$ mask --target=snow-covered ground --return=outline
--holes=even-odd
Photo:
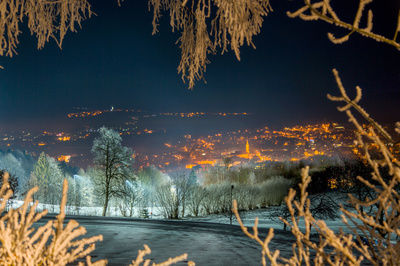
[[[271,208],[267,208],[263,209],[258,209],[241,213],[241,218],[245,226],[250,227],[254,225],[255,218],[258,217],[259,221],[259,228],[269,229],[268,228],[280,229],[278,230],[283,229],[283,223],[272,219],[270,217]],[[188,217],[183,220],[193,221],[226,224],[230,224],[230,219],[229,215],[211,215],[204,217]],[[339,228],[343,228],[346,232],[347,230],[345,225],[340,218],[333,220],[324,220],[330,228],[335,231],[339,231]],[[232,224],[237,225],[239,224],[233,215]],[[304,228],[304,224],[300,221],[300,228]]]
[[[261,249],[256,242],[246,237],[239,227],[235,218],[233,216],[233,225],[229,225],[230,221],[229,215],[210,215],[206,217],[186,217],[180,220],[174,221],[162,219],[158,208],[149,209],[153,214],[153,219],[145,219],[114,217],[82,216],[83,213],[94,215],[101,213],[101,207],[85,208],[80,209],[80,215],[75,215],[74,207],[69,207],[67,219],[75,219],[87,229],[87,236],[102,234],[104,238],[103,242],[97,244],[96,250],[91,254],[94,260],[107,259],[110,265],[128,265],[137,254],[137,250],[142,249],[144,244],[149,245],[153,252],[148,258],[156,262],[160,262],[172,256],[176,256],[185,253],[189,253],[189,259],[195,261],[197,265],[261,265]],[[292,250],[293,237],[289,231],[282,231],[283,224],[275,219],[271,219],[271,212],[276,207],[264,208],[240,213],[245,226],[251,227],[254,223],[255,218],[259,217],[259,232],[263,239],[266,235],[270,227],[275,229],[275,236],[270,245],[272,250],[279,249],[282,257],[290,257]],[[329,227],[337,232],[340,228],[347,229],[340,219],[326,221]],[[37,224],[43,224],[49,219],[54,219],[55,215],[49,214]],[[43,205],[39,208],[48,208],[52,211],[53,206]],[[118,215],[116,208],[112,215]],[[54,212],[58,211],[56,206]]]
[[[103,207],[99,206],[91,207],[86,207],[66,206],[65,211],[67,215],[95,216],[102,216]],[[37,213],[46,209],[47,209],[49,213],[59,213],[60,209],[60,205],[45,204],[39,203],[36,209]],[[163,219],[162,212],[162,208],[158,207],[148,207],[147,210],[152,219]],[[119,208],[110,206],[107,212],[107,216],[112,217],[123,217],[123,216]],[[17,208],[21,206],[24,202],[20,200],[9,200],[7,208]],[[133,217],[139,217],[140,215],[141,208],[135,207],[133,213]]]
[[[257,216],[258,218],[258,227],[266,229],[270,228],[279,229],[283,229],[283,223],[278,220],[276,216],[274,220],[271,218],[275,210],[281,206],[272,206],[270,207],[240,212],[241,219],[246,227],[252,227]],[[224,224],[230,224],[230,218],[229,214],[215,214],[202,217],[187,217],[183,220],[203,222],[219,223]],[[326,224],[333,230],[337,233],[341,227],[345,232],[351,232],[344,223],[340,217],[342,213],[339,209],[338,214],[338,218],[333,220],[325,220]],[[337,204],[343,204],[346,202],[347,196],[341,193],[330,193],[330,197],[334,199]],[[233,214],[232,225],[239,225]],[[304,228],[304,223],[300,220],[300,228]]]
[[[153,220],[146,220],[111,217],[89,217],[77,216],[72,218],[76,220],[87,229],[87,236],[102,234],[104,238],[103,242],[98,243],[95,251],[90,254],[95,260],[107,259],[110,265],[128,265],[137,254],[137,249],[142,249],[144,244],[149,245],[153,252],[147,258],[159,263],[171,256],[176,256],[187,252],[190,260],[195,261],[197,265],[244,265],[242,266],[261,265],[261,249],[255,242],[244,235],[238,226],[222,224],[187,221]],[[279,248],[284,255],[290,253],[293,240],[290,233],[279,230],[271,244],[272,249]],[[39,224],[43,224],[50,218],[55,218],[50,215],[41,220]],[[267,230],[261,230],[260,234],[265,237]],[[185,265],[183,262],[177,265]]]

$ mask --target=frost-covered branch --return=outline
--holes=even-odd
[[[139,250],[136,259],[131,262],[130,266],[135,266],[146,265],[150,265],[151,262],[151,260],[149,259],[144,259],[145,256],[151,254],[151,249],[146,245],[144,245],[144,249],[143,250]],[[167,260],[158,264],[154,263],[154,261],[151,265],[154,266],[167,266],[178,263],[179,262],[185,261],[188,257],[186,253],[181,255],[180,255],[173,258],[170,258]],[[195,264],[194,262],[190,261],[188,261],[187,265],[190,266],[194,266]]]
[[[390,142],[394,142],[391,137],[376,121],[372,119],[366,111],[358,104],[361,99],[362,95],[362,91],[360,87],[356,85],[356,90],[357,94],[354,100],[351,100],[347,94],[345,89],[340,78],[337,70],[333,68],[333,73],[335,77],[337,84],[341,94],[339,97],[333,96],[328,93],[327,98],[332,101],[343,102],[347,104],[337,109],[341,112],[345,111],[347,112],[350,108],[354,108],[359,114],[378,130],[379,133]]]
[[[203,78],[206,66],[209,62],[208,55],[215,53],[219,50],[222,54],[230,50],[233,50],[238,60],[240,60],[240,48],[245,44],[254,48],[253,37],[260,33],[261,27],[265,16],[272,10],[268,0],[242,0],[238,1],[226,0],[149,0],[149,8],[153,10],[153,34],[157,33],[158,29],[158,22],[163,12],[169,13],[171,30],[179,32],[180,36],[177,42],[181,50],[181,59],[178,68],[178,72],[182,74],[182,79],[189,82],[189,88],[193,88],[195,82]]]
[[[379,42],[383,42],[393,46],[400,50],[400,44],[397,37],[400,30],[400,10],[399,13],[397,23],[393,38],[389,38],[373,32],[372,30],[373,26],[373,11],[371,10],[365,11],[367,5],[374,1],[372,0],[359,0],[358,8],[352,23],[341,20],[335,11],[331,4],[331,0],[321,0],[317,1],[309,0],[304,0],[304,6],[294,12],[287,12],[287,15],[292,18],[298,17],[306,21],[317,20],[321,20],[345,29],[350,31],[349,33],[341,37],[336,37],[333,33],[328,33],[328,37],[334,44],[340,44],[348,41],[350,36],[355,32],[363,36],[374,39]],[[360,26],[361,18],[366,15],[367,17],[367,22],[364,27]]]
[[[21,31],[23,21],[26,21],[28,27],[32,35],[36,36],[38,40],[37,46],[39,50],[44,47],[45,43],[52,39],[56,41],[57,45],[61,48],[65,36],[68,31],[75,32],[77,27],[80,27],[83,20],[92,15],[91,6],[87,0],[2,0],[0,3],[0,56],[5,55],[11,57],[16,53],[16,49],[19,42],[19,35]]]
[[[272,251],[268,248],[273,236],[272,228],[264,241],[259,238],[257,228],[258,219],[256,219],[253,229],[253,233],[249,233],[247,229],[243,224],[239,216],[236,202],[234,203],[233,210],[242,229],[246,235],[260,244],[262,248],[262,261],[265,266],[267,257],[272,265],[283,265],[281,261],[287,265],[316,265],[360,265],[366,261],[375,265],[398,265],[400,261],[400,255],[397,242],[392,241],[400,237],[400,170],[399,161],[393,153],[398,146],[393,146],[390,135],[357,104],[361,98],[361,88],[357,87],[357,96],[353,101],[348,97],[337,71],[333,70],[341,95],[340,97],[327,96],[333,101],[342,102],[346,105],[339,107],[339,111],[345,111],[350,121],[356,128],[356,146],[364,152],[362,158],[372,169],[371,178],[357,177],[367,188],[373,191],[372,197],[361,200],[350,194],[349,201],[355,211],[351,211],[341,206],[343,222],[352,233],[346,233],[342,230],[336,232],[329,228],[325,221],[316,219],[310,210],[310,200],[308,196],[307,187],[311,180],[308,174],[308,167],[304,168],[301,174],[303,180],[299,186],[299,200],[295,199],[296,191],[291,189],[286,199],[286,203],[291,217],[282,221],[288,226],[296,240],[293,244],[292,254],[290,258],[279,257],[279,251]],[[371,125],[365,128],[355,117],[352,113],[352,108],[358,112]],[[311,227],[318,232],[318,239],[311,239]],[[368,214],[362,210],[366,207],[373,207]],[[299,221],[304,222],[304,229],[299,226]],[[400,123],[396,123],[396,132],[399,128]]]
[[[12,194],[8,184],[8,176],[7,172],[4,176],[3,184],[0,190],[0,200],[1,198],[0,212],[2,215],[0,219],[0,265],[65,265],[86,256],[95,249],[95,243],[103,240],[101,235],[88,238],[79,238],[86,233],[86,229],[73,220],[70,220],[65,227],[63,226],[65,215],[65,209],[67,197],[68,182],[64,180],[62,199],[60,209],[60,213],[55,221],[49,221],[44,225],[37,228],[32,226],[47,214],[47,210],[40,212],[35,212],[39,201],[33,202],[32,199],[33,194],[39,189],[36,187],[30,190],[27,194],[24,202],[22,206],[16,209],[11,209],[5,213],[5,204]],[[98,261],[96,265],[104,265],[105,261]]]

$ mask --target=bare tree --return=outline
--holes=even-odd
[[[179,215],[179,204],[180,206],[179,198],[177,195],[175,188],[173,186],[172,182],[167,183],[169,184],[164,184],[157,187],[155,191],[155,195],[157,200],[157,202],[161,208],[162,208],[164,217],[170,219],[177,219]]]
[[[134,208],[137,203],[141,198],[141,189],[140,187],[134,178],[129,179],[131,180],[126,180],[124,189],[125,189],[124,195],[120,198],[117,199],[118,203],[117,204],[120,210],[122,215],[125,217],[132,217],[134,213]]]
[[[291,214],[286,203],[281,204],[283,205],[277,206],[271,206],[268,214],[268,218],[273,221],[276,222],[281,222],[283,225],[283,230],[286,231],[287,229],[287,224],[283,222],[282,223],[282,219],[288,220],[291,216]]]
[[[231,189],[231,183],[224,183],[222,184],[216,184],[210,185],[206,187],[206,197],[201,203],[207,215],[208,214],[225,213],[229,213],[230,208],[231,204],[231,195],[230,197]]]
[[[177,172],[171,179],[171,181],[165,184],[160,185],[156,187],[156,198],[159,205],[163,208],[164,214],[166,218],[176,219],[185,216],[185,212],[188,207],[187,205],[192,206],[191,197],[194,190],[193,190],[196,185],[194,182],[192,177],[185,172]]]
[[[206,198],[207,194],[207,193],[206,189],[196,184],[190,188],[188,198],[187,200],[188,204],[187,203],[188,208],[192,215],[196,216],[196,217],[200,215],[201,211],[202,201]]]
[[[179,173],[175,178],[174,176],[173,182],[176,192],[178,199],[179,197],[179,202],[181,214],[181,217],[184,217],[187,206],[186,207],[187,200],[190,196],[190,194],[191,190],[194,185],[191,181],[190,179],[190,175],[186,174],[188,173],[182,172],[184,173]]]
[[[95,139],[93,143],[92,152],[94,155],[94,163],[96,167],[96,173],[94,180],[96,187],[96,192],[102,197],[104,205],[102,215],[105,216],[108,208],[109,202],[112,197],[116,197],[124,195],[125,180],[129,180],[132,157],[133,151],[126,147],[122,146],[122,139],[119,134],[119,133],[113,130],[103,127],[99,129],[99,137]]]

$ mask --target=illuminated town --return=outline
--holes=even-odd
[[[353,146],[351,140],[351,132],[346,131],[343,126],[335,123],[326,123],[322,124],[288,127],[278,130],[271,130],[267,127],[255,130],[241,130],[216,134],[198,138],[194,138],[190,135],[186,135],[175,143],[164,143],[167,150],[161,154],[138,154],[137,156],[139,165],[154,165],[160,168],[167,168],[173,166],[177,166],[189,168],[200,166],[204,167],[224,164],[224,158],[230,158],[230,165],[234,166],[249,163],[258,164],[269,161],[297,161],[305,159],[311,159],[316,156],[332,156],[336,155],[347,156],[352,154]]]
[[[16,133],[4,133],[0,138],[0,146],[2,150],[12,147],[31,152],[34,156],[44,151],[60,161],[83,167],[90,165],[91,161],[90,149],[98,128],[105,120],[96,121],[103,116],[112,115],[111,119],[120,121],[112,125],[135,152],[135,166],[139,168],[147,166],[154,166],[165,171],[181,168],[206,167],[224,164],[224,159],[229,157],[231,166],[251,163],[255,165],[270,161],[297,161],[305,159],[311,160],[318,156],[348,156],[353,153],[352,133],[343,126],[337,123],[326,123],[303,125],[273,129],[267,126],[261,128],[251,129],[223,130],[209,134],[191,134],[186,131],[179,132],[172,139],[169,135],[170,130],[165,125],[161,127],[154,123],[152,128],[147,127],[146,122],[150,119],[162,119],[162,121],[171,121],[168,119],[179,119],[183,121],[189,121],[193,119],[223,119],[239,117],[245,119],[252,115],[247,113],[216,113],[194,112],[189,113],[177,112],[152,113],[131,109],[116,109],[112,108],[108,110],[83,111],[66,114],[67,123],[78,122],[81,127],[77,131],[52,131],[46,130],[36,133],[26,130]],[[142,139],[147,139],[150,145],[143,143]]]

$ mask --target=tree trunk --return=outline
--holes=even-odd
[[[182,213],[181,211],[182,219],[184,217],[185,213],[185,201],[183,198],[182,203]]]
[[[108,193],[106,193],[105,202],[104,204],[102,216],[106,216],[106,212],[108,207],[109,197]]]

